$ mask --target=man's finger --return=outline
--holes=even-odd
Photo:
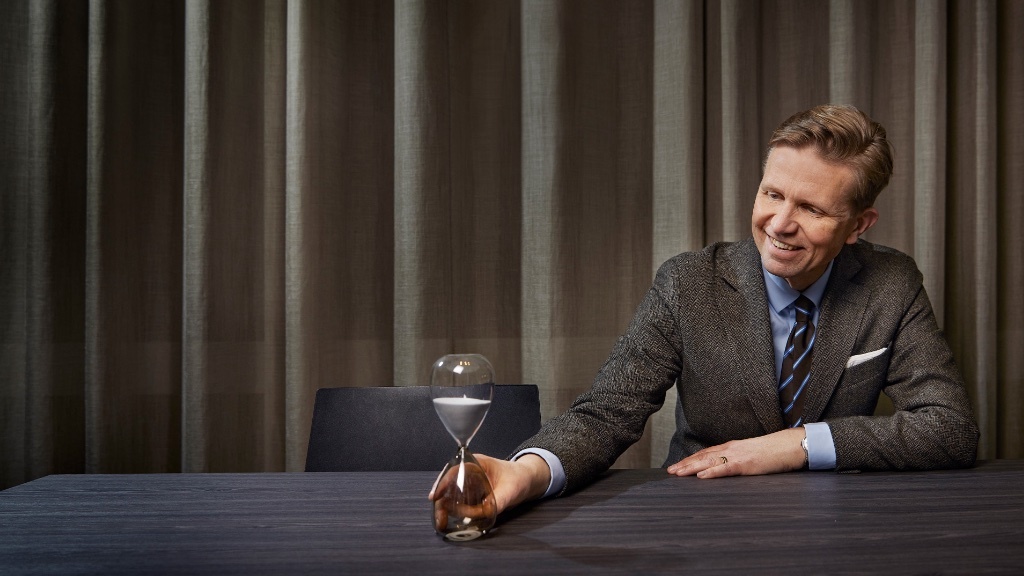
[[[446,471],[448,472],[442,471],[437,477],[428,495],[428,500],[435,500],[440,497],[439,494],[443,493],[444,490],[452,481],[457,468],[451,468]]]
[[[706,467],[696,475],[697,477],[703,479],[715,478],[734,475],[736,463],[730,461],[726,455],[720,453],[709,455],[705,459]]]

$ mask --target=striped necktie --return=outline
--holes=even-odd
[[[812,320],[814,304],[805,296],[801,295],[794,304],[796,311],[796,322],[790,335],[784,353],[778,391],[783,417],[788,427],[796,427],[803,423],[803,393],[808,382],[812,364],[812,351],[815,335],[815,330]]]

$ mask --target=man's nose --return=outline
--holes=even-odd
[[[772,229],[778,234],[782,234],[795,233],[799,227],[793,208],[785,204],[776,212],[772,219]]]

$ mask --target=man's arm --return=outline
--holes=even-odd
[[[580,395],[566,412],[549,420],[536,435],[522,444],[518,449],[539,448],[557,455],[564,471],[565,483],[559,494],[580,488],[608,469],[621,454],[641,437],[648,418],[662,406],[667,391],[680,375],[678,345],[673,339],[676,331],[675,315],[660,292],[672,283],[662,269],[652,287],[645,296],[625,333],[616,342],[608,359],[600,369],[591,388]]]
[[[918,284],[893,339],[884,384],[884,392],[893,402],[895,413],[889,416],[827,415],[836,448],[838,470],[926,469],[968,467],[975,462],[979,433],[961,375],[956,366],[947,343],[937,326],[929,300],[923,287]]]
[[[781,431],[755,438],[733,441],[702,450],[666,468],[669,473],[679,476],[695,475],[701,478],[713,478],[737,475],[754,475],[784,472],[808,468],[814,470],[831,470],[835,466],[833,446],[828,426],[823,422]],[[809,454],[810,447],[802,443],[807,438],[827,446],[818,451],[827,455],[816,459]]]

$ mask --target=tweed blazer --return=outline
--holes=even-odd
[[[611,466],[618,456],[641,437],[647,419],[662,406],[668,388],[677,386],[676,429],[665,466],[704,448],[732,440],[761,436],[784,428],[778,397],[768,305],[760,257],[752,237],[737,243],[716,243],[699,252],[682,253],[663,264],[624,335],[620,337],[589,390],[576,399],[568,411],[544,424],[540,432],[520,447],[541,447],[559,456],[566,474],[566,490],[577,489]],[[836,258],[820,307],[813,363],[805,395],[804,422],[828,422],[834,439],[838,471],[959,467],[972,465],[976,456],[978,432],[961,376],[935,318],[915,262],[903,253],[863,241],[844,247]],[[873,416],[881,392],[893,400],[894,415]],[[850,357],[885,349],[869,360],[847,368]]]

